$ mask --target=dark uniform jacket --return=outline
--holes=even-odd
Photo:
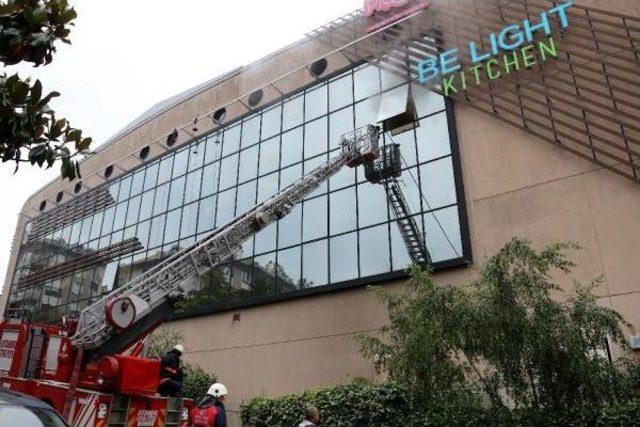
[[[162,357],[161,361],[160,378],[163,379],[171,379],[182,383],[182,373],[180,367],[180,357],[176,351],[172,350],[167,353]]]

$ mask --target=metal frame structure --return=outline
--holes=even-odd
[[[31,242],[42,238],[54,230],[62,227],[102,209],[112,205],[115,203],[107,187],[101,187],[93,191],[82,195],[63,205],[59,209],[47,212],[35,219],[32,223],[31,228],[27,234],[27,241]]]
[[[460,91],[451,97],[460,105],[468,105],[539,138],[638,183],[640,164],[640,126],[637,119],[640,110],[640,18],[574,4],[568,13],[570,27],[562,31],[555,25],[553,32],[560,54],[557,59]],[[418,81],[417,66],[422,60],[433,57],[446,48],[465,46],[472,40],[483,49],[490,33],[501,30],[505,25],[528,19],[535,21],[544,12],[558,3],[550,0],[433,0],[430,8],[384,30],[384,38],[395,41],[395,48],[379,54],[375,42],[350,52],[353,59],[363,59],[409,81]],[[313,38],[332,46],[337,46],[362,32],[368,21],[360,14],[337,21],[310,34]],[[463,69],[471,65],[471,58],[461,48],[459,61]],[[430,89],[442,93],[440,85],[431,85]]]
[[[107,263],[114,258],[131,253],[135,252],[143,248],[140,242],[136,237],[128,239],[95,252],[84,255],[80,255],[69,261],[44,269],[35,272],[20,278],[17,283],[19,287],[42,282],[55,278],[63,276],[72,271],[81,270],[94,265]]]
[[[360,287],[372,283],[381,283],[408,278],[406,270],[398,270],[399,266],[394,259],[388,259],[397,271],[368,274],[364,276],[347,279],[338,283],[324,284],[320,286],[303,287],[283,293],[277,292],[263,295],[255,294],[240,300],[210,302],[206,307],[196,308],[191,307],[185,312],[179,311],[171,314],[172,319],[220,312],[225,310],[242,308],[320,294]],[[433,262],[432,268],[437,271],[469,265],[472,261],[471,249],[465,203],[459,152],[458,153],[455,120],[452,103],[445,97],[443,109],[420,118],[425,120],[435,114],[445,114],[449,130],[449,137],[448,141],[451,146],[455,180],[455,195],[457,206],[457,214],[460,228],[461,250],[454,249],[455,258]],[[323,74],[320,79],[311,82],[287,95],[286,99],[295,99],[319,84],[326,84],[341,76],[347,70],[358,70],[367,63],[359,60],[354,66],[349,66]],[[391,234],[391,228],[395,228],[393,211],[389,208],[389,215],[386,215],[386,220],[390,221],[384,228]],[[229,123],[227,127],[237,126],[239,122],[253,116],[257,112],[252,112]],[[274,106],[280,104],[283,100],[277,100],[267,104],[262,104],[261,110],[268,110]],[[393,235],[385,245],[389,252],[389,256],[393,258]],[[148,166],[141,164],[126,174],[132,174]],[[177,153],[189,148],[193,143],[188,143],[177,148]],[[362,245],[358,244],[356,248],[358,258],[362,255]],[[200,136],[200,138],[215,136],[220,130]],[[356,217],[359,210],[359,197],[356,193]],[[424,219],[415,217],[419,227],[424,224]],[[329,256],[324,262],[330,273]],[[448,209],[456,205],[445,205],[437,209]],[[94,293],[92,301],[102,296]],[[429,162],[438,161],[442,158],[432,158]],[[329,196],[340,189],[333,190],[329,190]],[[303,258],[301,256],[299,265],[302,269]],[[123,177],[119,176],[114,178],[114,183]],[[108,187],[108,183],[102,184],[100,188]],[[129,278],[124,278],[121,283],[126,283]],[[424,209],[432,209],[426,203]],[[153,263],[161,261],[154,258]],[[222,144],[211,147],[223,147]],[[216,185],[214,193],[219,189]],[[159,159],[152,161],[156,164]],[[201,192],[199,197],[204,197]],[[98,280],[103,280],[99,275]],[[244,261],[238,261],[244,265]]]

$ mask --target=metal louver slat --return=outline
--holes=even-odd
[[[553,23],[552,27],[559,54],[557,58],[492,81],[485,81],[449,95],[460,105],[467,105],[636,182],[640,182],[640,82],[637,77],[640,73],[640,18],[577,5],[568,10],[570,26],[562,31]],[[342,43],[354,60],[364,60],[408,81],[417,81],[417,63],[446,48],[462,47],[474,40],[482,49],[490,33],[498,31],[507,25],[527,19],[536,20],[542,12],[554,7],[557,2],[546,0],[432,0],[430,8],[407,18],[359,43],[348,45],[365,34],[364,29],[373,22],[360,14],[351,15],[352,24],[342,26],[355,29],[350,40],[348,31],[339,30],[339,42],[326,30],[321,29],[308,35],[337,49]],[[459,49],[459,59],[463,70],[471,65],[471,59],[465,49]],[[427,88],[442,94],[442,86],[431,84]]]

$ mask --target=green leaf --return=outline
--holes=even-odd
[[[77,129],[73,129],[67,132],[65,139],[66,141],[71,142],[69,141],[79,142],[81,138],[82,131]]]
[[[34,9],[32,14],[31,17],[31,21],[32,25],[37,26],[41,26],[45,24],[48,18],[48,14],[46,9],[42,7],[41,7]]]
[[[19,105],[24,104],[25,101],[30,88],[28,84],[22,81],[17,80],[10,88],[10,93],[11,99],[13,103]]]
[[[39,103],[41,99],[42,95],[42,85],[40,81],[41,80],[36,80],[34,84],[31,89],[30,99],[30,103],[31,105],[35,105]]]
[[[70,160],[69,158],[62,158],[61,170],[61,174],[63,179],[66,178],[70,181],[74,180],[76,177],[76,170],[74,165]]]
[[[58,97],[61,95],[59,92],[54,91],[52,92],[51,92],[40,101],[36,106],[37,109],[41,109],[45,107],[53,98]]]
[[[92,138],[88,137],[89,138],[84,138],[79,144],[77,147],[77,150],[80,151],[85,151],[89,149],[91,145],[92,141]]]
[[[20,9],[20,5],[14,2],[10,2],[6,4],[0,4],[0,17],[5,17],[10,16],[14,14]]]

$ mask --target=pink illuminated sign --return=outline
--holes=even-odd
[[[387,12],[393,9],[402,7],[408,4],[412,0],[365,0],[364,9],[364,14],[367,18],[371,16],[378,12]]]
[[[397,9],[397,13],[395,13],[383,20],[372,25],[365,30],[368,34],[392,24],[399,20],[415,13],[430,6],[430,1],[426,0],[421,1],[403,0],[365,0],[363,11],[364,17],[371,17],[377,13],[382,13],[391,11]]]

